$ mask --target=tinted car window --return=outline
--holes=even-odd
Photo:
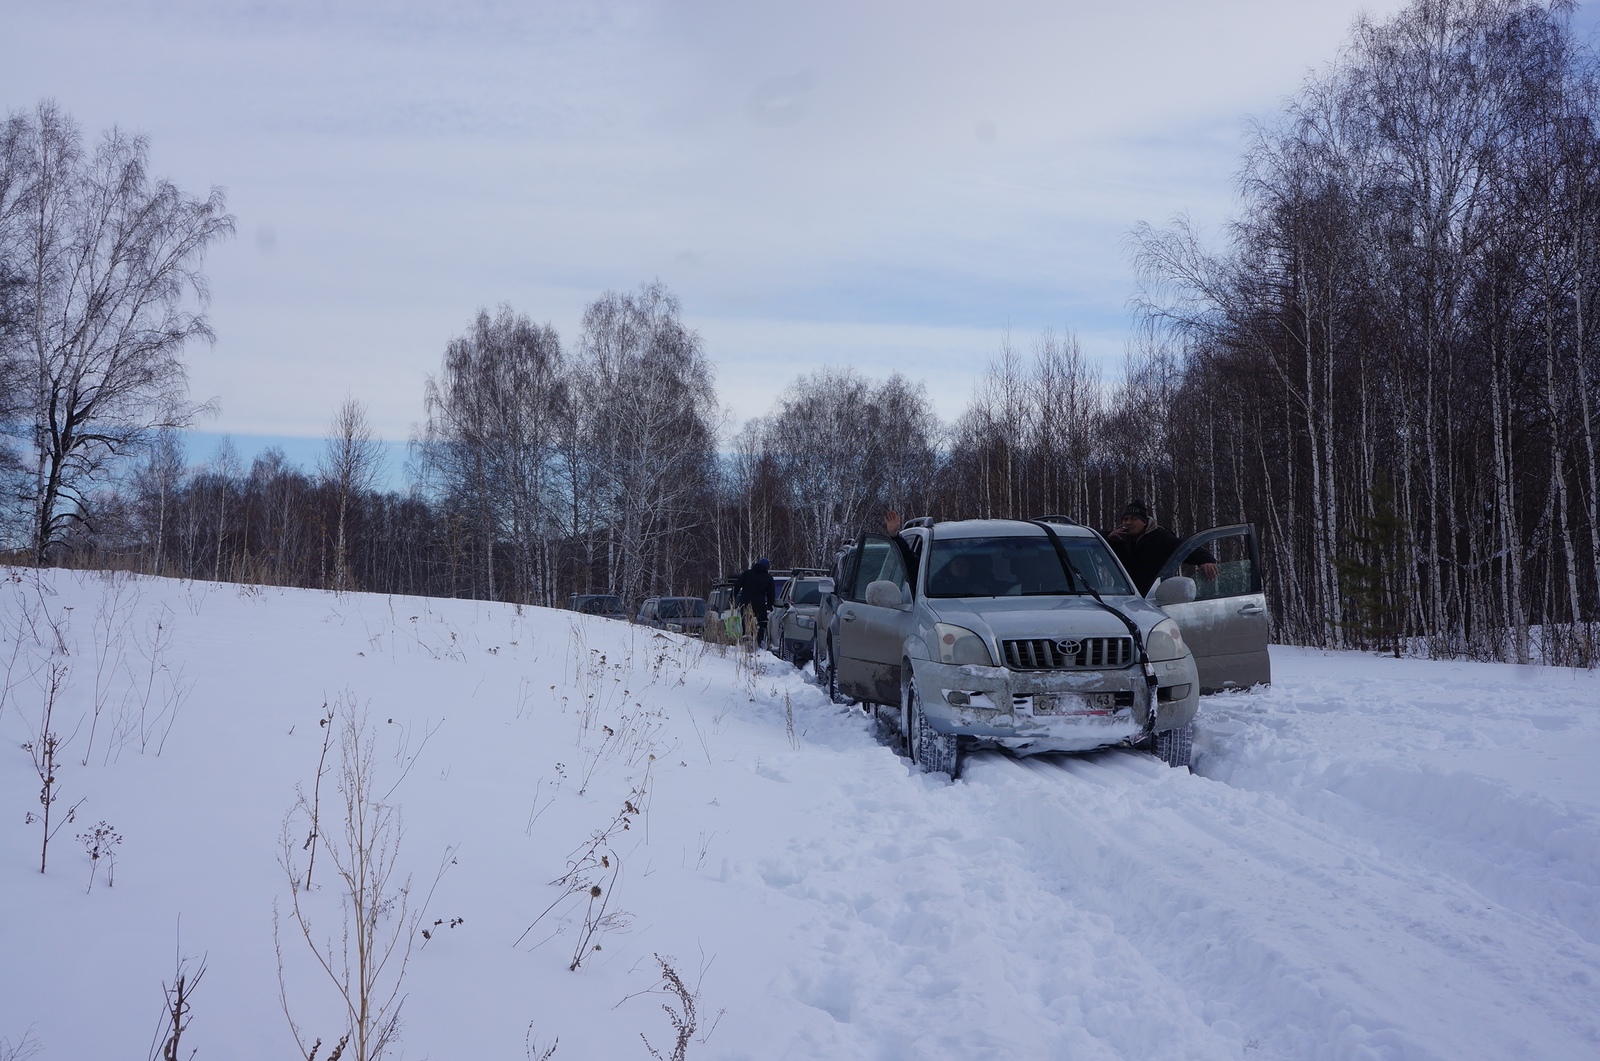
[[[1212,540],[1205,545],[1205,549],[1219,565],[1216,579],[1207,579],[1201,571],[1184,571],[1183,574],[1192,574],[1196,583],[1197,601],[1244,595],[1253,592],[1259,583],[1249,546],[1250,542],[1248,535],[1234,535]],[[1186,556],[1184,563],[1195,562]]]
[[[819,604],[821,599],[820,583],[809,580],[803,580],[795,583],[791,596],[791,603],[799,605],[812,605]]]
[[[874,538],[866,541],[859,550],[859,559],[851,598],[858,601],[864,601],[867,587],[874,581],[889,581],[899,585],[905,584],[905,566],[899,549],[888,540]]]
[[[842,596],[848,596],[850,588],[853,584],[853,578],[859,551],[853,547],[844,552],[836,559],[835,568],[835,579],[837,590]]]
[[[1022,595],[1060,595],[1082,591],[1071,584],[1051,542],[1045,537],[998,537],[936,540],[932,544],[927,594],[934,598]],[[1077,571],[1101,594],[1126,595],[1133,593],[1108,550],[1098,539],[1064,538],[1061,542]]]

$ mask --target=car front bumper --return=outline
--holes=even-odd
[[[1080,751],[1139,742],[1155,732],[1181,727],[1193,721],[1198,705],[1198,677],[1192,658],[1153,663],[1159,692],[1154,719],[1150,717],[1147,686],[1143,670],[1137,666],[1118,670],[1022,671],[1003,667],[941,664],[926,660],[913,660],[913,670],[924,715],[934,730],[972,739],[977,745],[1002,747],[1019,754]]]

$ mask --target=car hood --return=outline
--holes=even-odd
[[[935,621],[962,626],[993,640],[1070,637],[1122,636],[1127,634],[1127,626],[1088,595],[1050,596],[926,599],[924,603]],[[1105,602],[1134,620],[1142,637],[1167,616],[1142,598],[1130,597],[1112,597]]]

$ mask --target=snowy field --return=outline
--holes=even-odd
[[[663,979],[662,956],[695,1004],[686,1058],[1581,1059],[1600,1057],[1600,680],[1591,673],[1273,649],[1273,688],[1202,701],[1194,775],[1130,751],[1021,760],[980,753],[956,784],[913,772],[858,709],[836,707],[789,666],[615,623],[533,608],[50,572],[10,574],[0,589],[0,665],[7,682],[0,733],[0,1056],[71,1060],[150,1057],[179,957],[195,990],[180,1053],[203,1061],[299,1057],[285,1009],[324,1057],[344,1027],[343,999],[293,918],[296,899],[314,943],[342,970],[340,737],[354,717],[372,743],[369,815],[397,812],[403,821],[377,947],[427,905],[402,978],[398,951],[378,977],[372,1000],[404,999],[391,1059],[512,1059],[616,1059],[674,1055],[685,1002]],[[40,779],[31,756],[54,674],[55,816],[83,801],[50,843],[41,875]],[[310,821],[296,794],[316,803],[325,840],[303,891]],[[123,839],[96,863],[78,838],[103,822]],[[325,706],[335,714],[325,773],[317,786]]]

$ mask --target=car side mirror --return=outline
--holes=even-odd
[[[822,578],[818,583],[820,595],[825,596],[835,593],[835,584],[832,578]]]
[[[1193,579],[1185,576],[1172,576],[1161,581],[1154,595],[1154,600],[1157,605],[1169,605],[1191,603],[1196,599],[1196,584]]]
[[[887,580],[878,580],[870,583],[866,589],[865,602],[871,606],[885,608],[902,608],[907,603],[901,585]]]

